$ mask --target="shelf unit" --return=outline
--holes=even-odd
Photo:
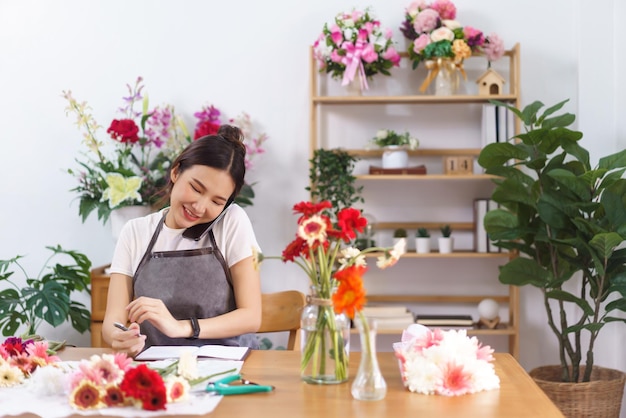
[[[339,106],[381,106],[385,105],[428,106],[473,105],[487,104],[492,98],[509,103],[518,108],[520,104],[520,47],[517,43],[511,50],[506,51],[504,59],[508,58],[508,92],[497,96],[469,95],[436,96],[426,95],[411,95],[339,96],[321,94],[319,85],[320,77],[312,48],[310,52],[310,155],[312,159],[315,150],[323,146],[320,131],[320,115],[322,108],[335,109]],[[477,304],[486,297],[508,306],[508,316],[494,329],[477,328],[468,330],[469,335],[499,336],[508,337],[508,350],[516,359],[519,355],[519,289],[514,286],[504,286],[497,281],[497,272],[494,272],[494,284],[502,287],[506,294],[498,295],[477,294],[469,295],[431,294],[414,294],[412,289],[407,289],[399,294],[368,294],[368,302],[373,303],[383,302],[398,303],[442,304]],[[462,187],[470,182],[490,182],[494,177],[482,174],[441,174],[436,173],[421,175],[375,175],[355,174],[356,179],[367,188],[371,184],[379,182],[399,182],[417,187],[432,182],[441,182],[447,187]],[[448,254],[433,252],[428,254],[406,253],[399,262],[419,263],[426,259],[442,263],[453,260],[469,263],[492,259],[505,261],[516,255],[507,253],[480,253],[473,251],[454,251]],[[474,147],[455,147],[451,148],[420,148],[409,152],[409,157],[427,157],[432,158],[457,155],[478,156],[482,149]],[[437,229],[443,222],[390,221],[392,222],[377,222],[377,229],[389,230],[399,228],[415,229],[422,227],[429,229]],[[347,152],[361,159],[379,158],[382,154],[381,149],[357,149],[350,147],[342,147]],[[474,222],[451,221],[444,222],[451,226],[454,231],[472,232],[475,228]],[[398,334],[403,330],[378,330],[382,334]],[[520,122],[515,120],[514,133],[520,132]],[[381,254],[371,253],[368,257],[376,257]]]

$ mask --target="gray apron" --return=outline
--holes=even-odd
[[[232,311],[236,308],[230,272],[216,243],[212,228],[208,229],[211,247],[187,250],[151,252],[165,222],[165,213],[154,233],[146,251],[133,277],[134,299],[143,296],[162,300],[173,317],[179,320],[195,317],[199,319],[214,317]],[[140,325],[141,333],[147,336],[146,348],[153,345],[194,345],[217,344],[233,346],[239,346],[239,337],[216,339],[203,339],[171,338],[163,334],[147,320]]]

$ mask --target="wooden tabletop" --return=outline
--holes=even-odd
[[[209,417],[224,417],[275,418],[284,416],[297,417],[364,417],[390,417],[483,418],[564,417],[561,413],[510,354],[496,353],[495,370],[501,381],[501,389],[456,397],[429,396],[412,393],[403,387],[396,358],[389,352],[378,353],[379,365],[389,387],[384,401],[358,401],[353,399],[350,392],[350,386],[358,368],[360,352],[350,352],[350,381],[337,385],[313,385],[302,382],[299,373],[300,351],[262,350],[252,352],[245,361],[242,371],[249,380],[262,384],[275,386],[276,390],[270,393],[264,393],[225,397]],[[108,351],[100,348],[68,348],[58,353],[63,360],[76,360]]]

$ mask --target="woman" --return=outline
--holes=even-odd
[[[253,248],[259,249],[251,223],[244,210],[232,202],[243,186],[245,173],[245,148],[241,131],[235,127],[222,124],[217,135],[202,137],[188,146],[173,162],[168,185],[170,206],[157,213],[129,221],[121,231],[111,264],[108,297],[102,332],[103,339],[115,350],[135,355],[151,345],[199,345],[210,344],[239,345],[239,336],[257,331],[260,325],[261,311],[260,275],[253,265]],[[115,327],[114,322],[129,324],[127,332]]]

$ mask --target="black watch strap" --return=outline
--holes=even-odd
[[[191,339],[198,339],[199,337],[200,331],[200,327],[198,321],[198,319],[194,317],[191,317],[190,319],[193,333],[191,337],[188,338]]]

